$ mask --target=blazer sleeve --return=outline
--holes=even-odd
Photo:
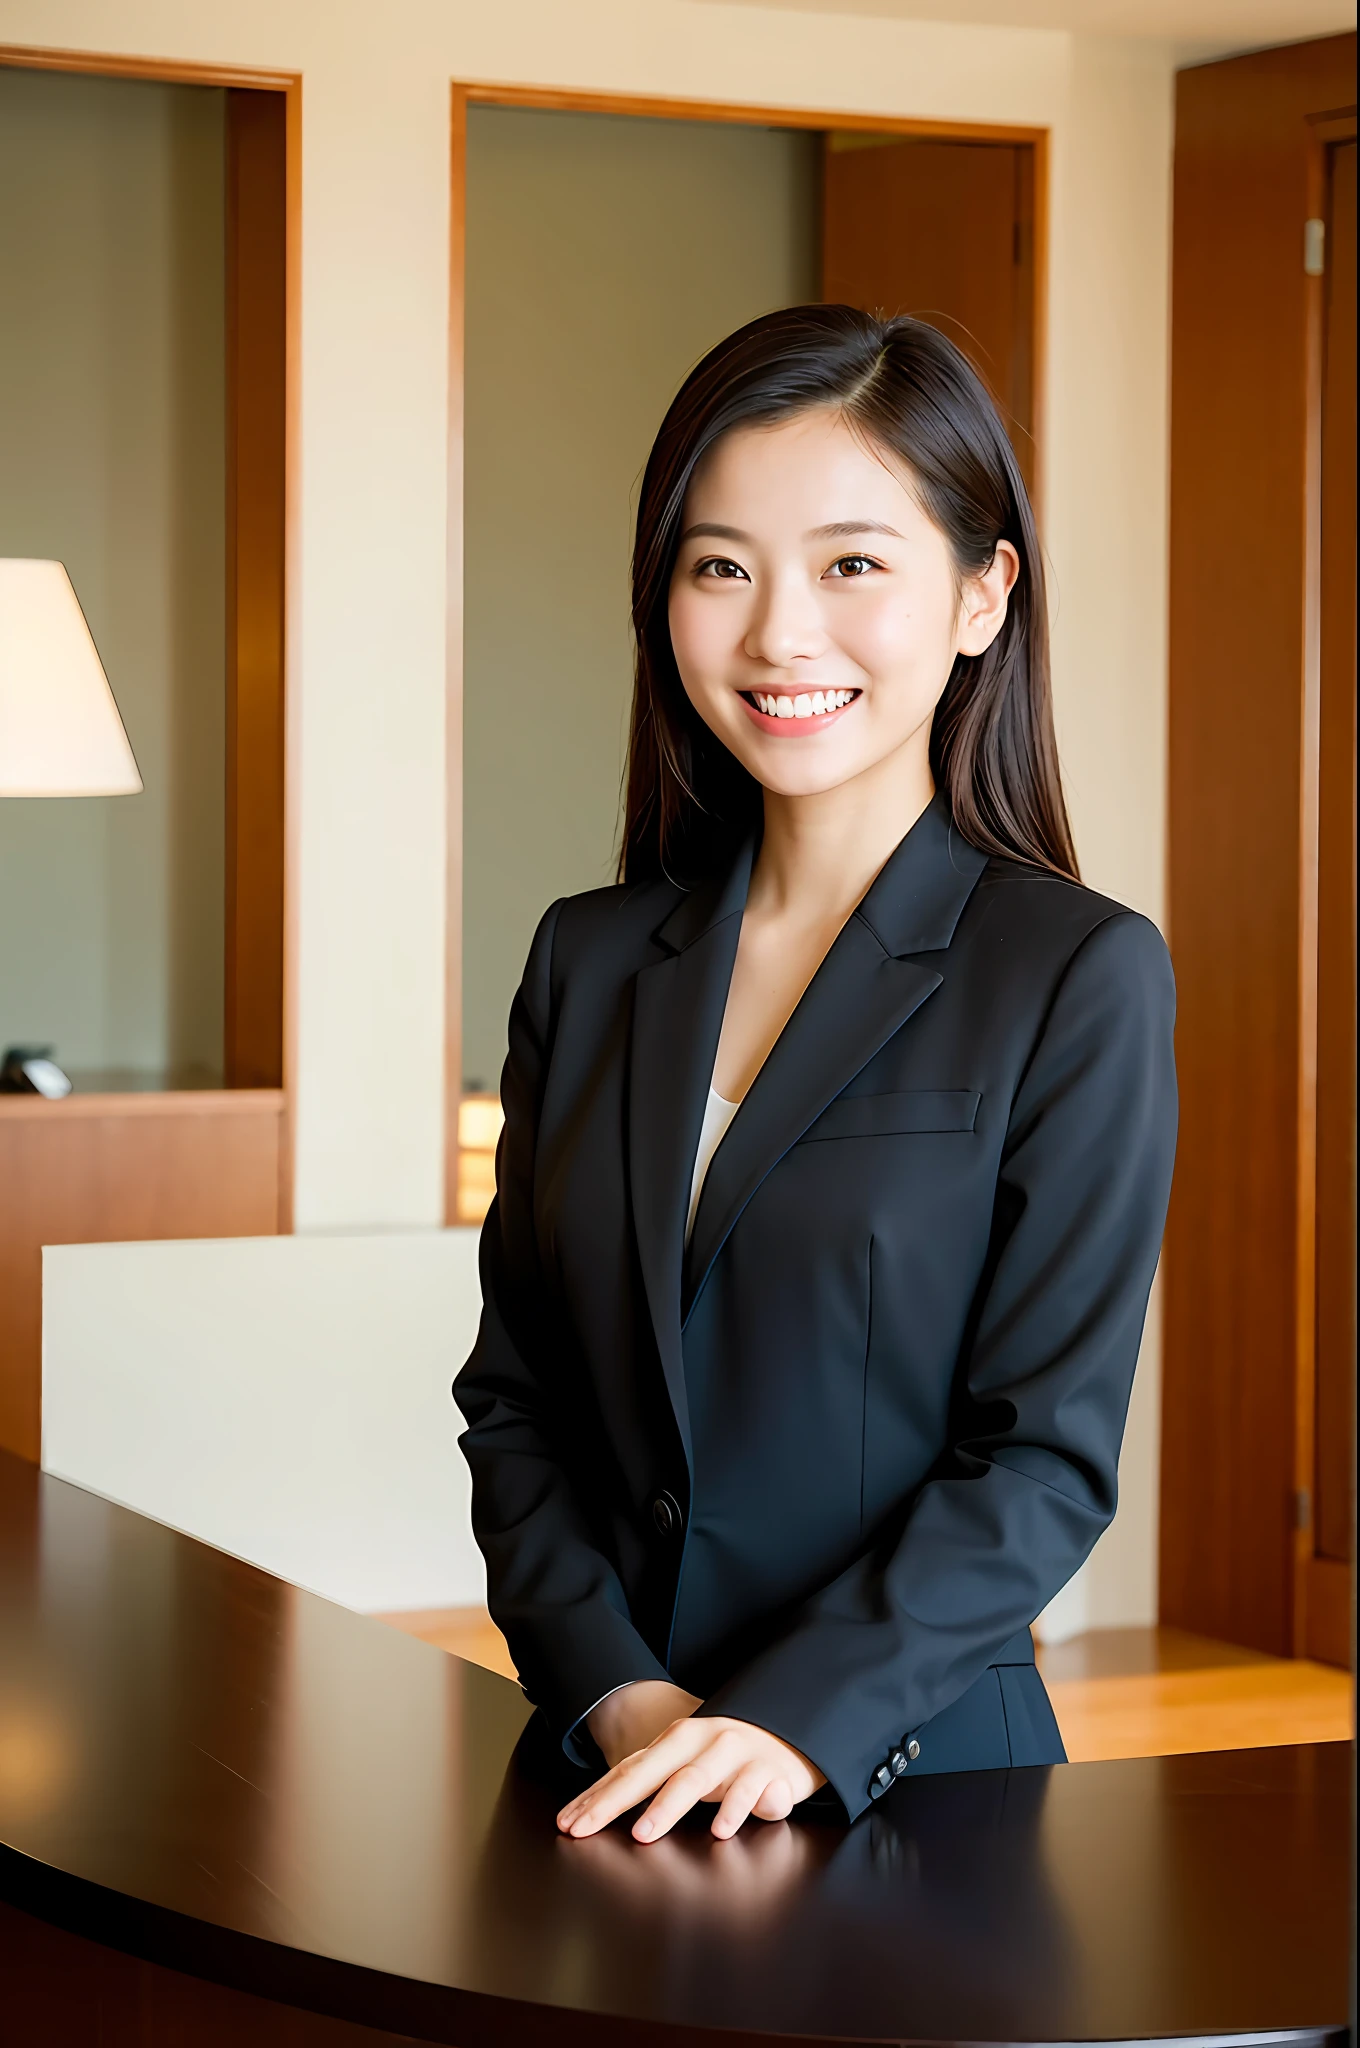
[[[1115,1512],[1119,1450],[1169,1195],[1178,1115],[1173,1046],[1174,984],[1167,950],[1155,926],[1133,913],[1118,913],[1092,930],[1068,961],[1013,1102],[1002,1159],[987,1263],[956,1381],[956,1423],[948,1456],[907,1507],[844,1572],[803,1606],[790,1629],[709,1698],[699,1712],[734,1716],[767,1727],[815,1761],[853,1818],[869,1803],[871,1778],[889,1754],[968,1688],[1009,1638],[1027,1626],[1076,1571]]]
[[[572,1731],[605,1695],[632,1680],[669,1678],[634,1626],[618,1573],[600,1550],[570,1482],[567,1419],[563,1411],[562,1338],[549,1311],[532,1210],[537,1130],[550,1043],[552,954],[560,901],[544,915],[534,939],[509,1021],[509,1043],[501,1090],[505,1119],[497,1154],[497,1192],[481,1233],[479,1261],[483,1305],[477,1340],[452,1389],[467,1426],[459,1440],[472,1474],[472,1530],[486,1562],[490,1614],[506,1636],[524,1691],[542,1710],[568,1755],[580,1763],[589,1759]]]

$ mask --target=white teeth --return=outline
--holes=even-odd
[[[855,693],[848,690],[818,691],[810,693],[800,693],[793,697],[757,692],[750,693],[757,708],[763,715],[782,719],[819,717],[844,707],[852,701]]]

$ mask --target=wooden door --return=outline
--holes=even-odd
[[[1177,977],[1181,1133],[1166,1248],[1160,1565],[1162,1620],[1287,1656],[1309,1645],[1307,1603],[1315,1544],[1315,1409],[1330,1515],[1350,1452],[1338,1425],[1339,1380],[1315,1389],[1318,1196],[1345,1179],[1334,1147],[1314,1143],[1320,1122],[1343,1133],[1348,1115],[1335,1073],[1354,1018],[1338,997],[1348,917],[1336,867],[1346,812],[1332,770],[1354,760],[1333,729],[1354,716],[1354,583],[1350,582],[1350,699],[1336,694],[1344,656],[1328,653],[1326,781],[1319,780],[1321,468],[1318,457],[1320,290],[1315,261],[1320,149],[1354,130],[1355,35],[1288,46],[1181,72],[1177,84],[1173,217],[1169,797],[1170,936]],[[1350,467],[1351,542],[1336,524],[1344,477],[1334,455],[1328,470],[1327,548],[1353,556],[1354,467]],[[1355,1246],[1338,1250],[1343,1205],[1325,1210],[1326,1274],[1349,1278]],[[1332,403],[1328,432],[1343,436],[1342,410]]]
[[[226,345],[227,383],[227,741],[224,1067],[227,1086],[235,1088],[279,1088],[284,1080],[285,638],[285,467],[287,428],[287,108],[283,93],[237,87],[227,92]]]
[[[1006,417],[1028,486],[1035,489],[1035,145],[1027,142],[952,141],[833,133],[825,138],[822,298],[884,315],[911,314],[937,326],[961,347],[987,382]]]
[[[1312,1538],[1303,1571],[1303,1642],[1308,1654],[1336,1664],[1349,1662],[1356,1327],[1356,145],[1352,139],[1321,147],[1322,220],[1322,270],[1317,377],[1320,470],[1316,1170],[1316,1270],[1312,1512],[1304,1518]]]

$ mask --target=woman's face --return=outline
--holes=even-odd
[[[681,542],[668,600],[672,642],[683,686],[700,717],[766,789],[793,797],[821,792],[859,776],[912,744],[926,749],[932,715],[958,653],[980,654],[999,632],[1019,561],[1008,543],[999,543],[993,567],[959,587],[946,539],[920,508],[904,481],[832,411],[819,409],[778,425],[732,430],[697,466],[685,501]]]

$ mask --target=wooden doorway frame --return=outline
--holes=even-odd
[[[299,72],[55,48],[0,44],[0,66],[102,77],[281,93],[285,103],[285,271],[284,304],[285,357],[284,498],[284,743],[282,1081],[279,1091],[283,1140],[280,1150],[279,1198],[280,1230],[292,1228],[297,1004],[297,845],[298,714],[296,688],[287,687],[298,675],[298,608],[288,597],[299,589],[300,545],[298,490],[301,288],[301,148],[302,76]],[[250,1088],[223,1092],[257,1101],[273,1089]],[[157,1098],[168,1110],[178,1099],[170,1093]]]
[[[468,107],[483,105],[819,132],[853,132],[910,138],[1029,145],[1034,151],[1033,423],[1036,512],[1042,492],[1047,354],[1050,160],[1048,128],[863,114],[824,108],[803,108],[516,85],[484,81],[454,81],[451,90],[451,138],[446,659],[446,841],[444,1215],[447,1225],[458,1220],[459,1110],[462,1094],[462,799],[463,627],[465,247]]]
[[[1356,1558],[1348,1564],[1317,1554],[1317,1323],[1319,1039],[1319,927],[1323,641],[1323,420],[1326,299],[1331,258],[1328,250],[1323,268],[1305,275],[1305,430],[1306,508],[1303,554],[1304,647],[1302,663],[1299,918],[1300,943],[1297,1089],[1298,1113],[1295,1262],[1295,1374],[1294,1515],[1290,1629],[1292,1655],[1340,1662],[1346,1646],[1354,1669],[1354,1644],[1351,1638]],[[1331,145],[1357,140],[1357,109],[1307,116],[1306,218],[1326,218],[1329,181],[1327,159]]]

